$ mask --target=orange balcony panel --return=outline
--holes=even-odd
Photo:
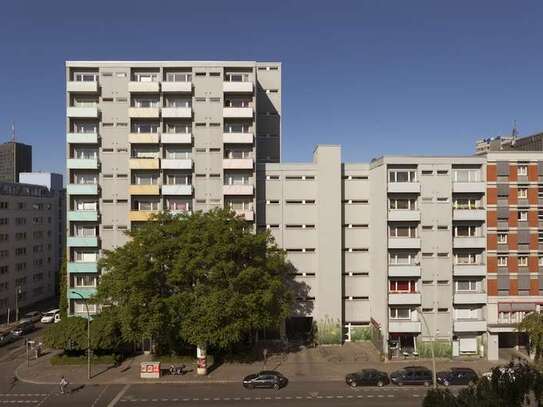
[[[530,282],[530,293],[528,293],[532,296],[538,296],[539,294],[539,280],[535,279],[531,279]]]
[[[487,292],[488,296],[497,296],[497,280],[489,279],[487,281]]]
[[[529,166],[528,164],[528,180],[537,182],[538,180],[538,166],[534,164],[530,164]]]
[[[515,182],[518,180],[517,173],[517,165],[515,164],[510,164],[509,167],[509,181]]]
[[[511,296],[516,295],[518,295],[518,283],[517,279],[510,279],[510,293],[509,293]]]
[[[497,260],[496,256],[490,256],[490,254],[487,258],[487,272],[490,273],[496,273],[497,271]]]
[[[487,202],[489,205],[493,205],[497,204],[497,189],[494,187],[491,187],[487,188]]]
[[[511,227],[516,227],[518,224],[518,215],[516,210],[510,210],[509,213],[508,221],[508,225]]]
[[[528,188],[528,200],[530,205],[538,205],[538,189],[533,187],[529,187],[531,188]]]
[[[507,239],[508,243],[508,248],[511,250],[517,250],[518,248],[518,237],[516,233],[512,232],[511,231],[508,235]]]
[[[490,227],[497,227],[497,214],[495,210],[488,210],[487,213],[487,226]]]
[[[517,273],[518,271],[518,257],[516,256],[509,256],[508,259],[508,269],[510,273]]]
[[[529,227],[538,227],[538,214],[536,211],[530,210],[528,213],[528,223]]]
[[[497,179],[497,173],[496,164],[488,164],[487,167],[487,181],[491,182],[495,182]]]
[[[538,271],[538,257],[536,256],[529,256],[528,259],[528,266],[529,272],[532,272],[537,273]]]
[[[487,249],[490,250],[496,250],[497,248],[497,235],[493,233],[488,233],[487,236]]]
[[[513,187],[512,186],[509,190],[508,202],[510,205],[514,205],[518,203],[518,192],[517,188]]]

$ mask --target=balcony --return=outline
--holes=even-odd
[[[186,159],[162,159],[162,169],[192,169],[192,165],[193,165],[192,159],[188,158],[184,158]]]
[[[162,188],[162,195],[192,195],[193,189],[192,185],[183,185],[179,184],[181,185],[163,185]]]
[[[223,117],[226,118],[253,118],[253,108],[251,107],[224,107],[223,110]]]
[[[128,116],[132,118],[159,118],[160,116],[160,108],[156,107],[130,107],[128,110]]]
[[[68,159],[67,162],[67,168],[70,169],[88,169],[97,170],[98,168],[98,160],[96,159]]]
[[[421,277],[421,269],[419,265],[388,265],[388,277]]]
[[[139,221],[147,221],[154,215],[158,214],[160,212],[158,211],[141,211],[133,210],[128,213],[128,217],[130,222]]]
[[[133,158],[129,159],[129,168],[132,169],[159,169],[160,167],[160,160],[157,158]]]
[[[484,277],[486,274],[486,265],[482,264],[455,264],[453,267],[453,275],[460,277]]]
[[[161,85],[162,91],[164,93],[191,93],[192,91],[192,82],[168,82],[164,81]]]
[[[244,220],[249,221],[254,221],[254,211],[250,210],[235,210],[236,215],[244,218]]]
[[[388,249],[420,249],[421,245],[420,238],[398,237],[389,237],[388,242]]]
[[[388,220],[391,221],[420,221],[420,211],[416,210],[389,210],[388,215]]]
[[[159,134],[157,133],[129,133],[128,138],[128,142],[132,144],[158,144],[159,142]]]
[[[86,106],[88,107],[68,107],[67,110],[67,116],[71,118],[98,118],[98,109],[96,106],[92,107],[90,106]]]
[[[420,193],[420,183],[418,182],[389,182],[388,185],[388,192],[391,193]]]
[[[389,326],[388,333],[421,333],[421,323],[417,321],[403,320],[389,320],[388,326]]]
[[[254,138],[253,133],[241,133],[233,132],[231,133],[223,133],[223,143],[228,144],[252,144],[254,140]]]
[[[192,142],[192,137],[191,133],[163,133],[161,136],[161,140],[162,144],[191,144]]]
[[[98,81],[68,81],[67,84],[67,91],[77,93],[98,93]]]
[[[98,193],[98,185],[96,184],[68,184],[67,187],[67,194],[70,195],[97,195]]]
[[[453,193],[485,193],[486,189],[485,182],[453,182]]]
[[[158,185],[129,185],[128,187],[128,191],[129,195],[159,195],[160,193],[160,189]]]
[[[90,221],[94,222],[98,221],[98,212],[96,211],[87,211],[83,210],[79,211],[75,210],[77,211],[69,211],[68,214],[68,218],[67,216],[68,221]]]
[[[165,118],[191,118],[192,116],[192,108],[190,107],[163,107],[162,110],[162,117]]]
[[[487,294],[483,292],[455,292],[454,295],[454,301],[453,299],[454,304],[485,304],[487,301]]]
[[[98,142],[98,134],[96,133],[67,133],[67,142],[73,144],[97,144]]]
[[[487,328],[487,322],[483,320],[464,320],[453,320],[453,328],[454,332],[486,332]]]
[[[453,209],[453,220],[462,221],[486,221],[486,213],[485,209]]]
[[[226,195],[253,195],[254,191],[254,189],[253,185],[223,185],[223,194]]]
[[[485,248],[486,246],[486,238],[484,237],[454,237],[453,244],[454,248]]]
[[[67,265],[67,269],[68,273],[97,273],[98,271],[97,263],[95,262],[68,262]]]
[[[394,293],[390,292],[389,295],[389,299],[388,301],[389,305],[421,305],[421,293]]]
[[[249,82],[235,81],[236,82],[228,81],[224,81],[223,83],[223,87],[224,93],[252,93],[253,91],[253,82]]]
[[[223,169],[253,169],[253,159],[251,158],[242,158],[238,159],[232,158],[226,158],[224,159],[223,160]]]
[[[147,93],[147,92],[158,93],[159,91],[159,82],[144,82],[132,81],[128,83],[128,91],[134,93],[138,93],[142,92]]]
[[[97,247],[98,245],[98,237],[96,236],[89,237],[73,236],[68,236],[67,239],[67,246],[74,247]]]
[[[96,294],[96,288],[92,287],[85,287],[83,288],[68,288],[68,295],[69,299],[71,299],[80,300],[81,298],[79,295],[75,294],[76,292],[82,295],[84,299],[88,299],[92,297]]]

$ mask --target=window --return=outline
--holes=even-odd
[[[392,265],[408,265],[417,264],[417,253],[415,252],[390,252],[389,255],[389,264]]]
[[[160,205],[160,201],[156,200],[138,200],[140,201],[136,201],[136,206],[137,210],[142,211],[156,211],[160,209],[159,207]]]
[[[152,72],[135,72],[133,75],[133,80],[137,82],[154,82],[158,81],[158,73]]]
[[[74,309],[74,313],[79,314],[86,314],[87,310],[87,305],[88,307],[89,313],[96,313],[97,309],[97,304],[87,303],[85,301],[81,300],[73,300]]]
[[[158,184],[159,176],[158,174],[140,173],[136,173],[134,176],[134,181],[135,185],[156,185]]]
[[[98,74],[94,72],[75,72],[74,75],[74,81],[79,82],[95,82],[97,79]]]
[[[519,210],[518,213],[518,220],[521,221],[528,221],[528,211],[526,210]]]
[[[497,259],[498,266],[505,267],[507,266],[508,262],[508,257],[506,256],[498,256]]]
[[[389,283],[389,292],[394,293],[412,293],[416,292],[416,284],[415,280],[390,280]]]
[[[167,97],[165,101],[165,106],[167,107],[180,108],[190,108],[192,104],[192,102],[190,98],[182,97]]]
[[[188,123],[166,123],[165,126],[166,133],[183,134],[189,134],[191,131],[191,125]]]
[[[166,81],[169,82],[191,82],[192,80],[192,74],[188,73],[176,72],[167,72],[166,75]]]
[[[500,244],[507,244],[508,239],[507,238],[507,233],[498,233],[497,236],[497,243]]]
[[[416,199],[398,199],[390,198],[389,201],[389,209],[394,210],[416,210]]]
[[[96,211],[97,209],[97,203],[96,201],[88,200],[76,200],[74,203],[74,209],[78,211]]]
[[[390,319],[411,319],[411,309],[407,308],[397,308],[394,307],[390,308],[389,313]]]
[[[157,97],[149,97],[151,96],[144,97],[140,96],[132,99],[132,107],[141,108],[155,108],[160,107],[160,99]]]
[[[518,168],[518,175],[521,176],[527,176],[528,174],[528,166],[526,165],[519,165]]]
[[[134,122],[132,125],[132,132],[137,133],[158,133],[160,126],[161,125],[157,122]]]
[[[250,124],[248,123],[225,123],[224,126],[224,132],[227,133],[250,133]]]
[[[528,265],[528,257],[526,256],[518,256],[518,266],[523,267],[527,267]]]
[[[93,251],[87,251],[80,249],[79,249],[74,252],[74,260],[75,262],[79,262],[92,263],[97,261],[98,256],[97,252]]]
[[[74,274],[74,287],[96,287],[96,276],[93,274]]]
[[[86,225],[78,225],[76,224],[74,228],[74,236],[83,237],[94,237],[97,235],[96,232],[96,226]]]
[[[250,174],[248,173],[242,174],[244,173],[225,173],[224,178],[224,185],[249,185],[250,183]]]
[[[479,285],[477,281],[471,280],[459,280],[455,282],[457,292],[464,291],[474,292],[478,291],[478,287]]]
[[[528,199],[528,189],[526,188],[519,188],[518,191],[518,199]]]
[[[455,182],[480,182],[481,180],[481,173],[480,169],[454,169],[453,172],[453,178]]]
[[[250,107],[251,103],[251,99],[239,98],[226,98],[224,107],[243,108]]]
[[[191,185],[191,176],[187,174],[167,174],[166,177],[166,184],[169,185]]]
[[[167,198],[166,201],[166,209],[173,212],[187,212],[191,211],[190,200],[186,200],[177,198]]]
[[[480,229],[476,226],[472,225],[459,225],[454,227],[454,236],[457,237],[478,237]]]
[[[248,82],[249,80],[249,74],[247,73],[226,73],[225,76],[225,81],[230,82]]]
[[[389,170],[389,182],[393,183],[408,182],[416,182],[416,171],[414,170]]]
[[[453,203],[454,209],[467,210],[481,209],[480,199],[472,198],[455,198]]]
[[[415,226],[405,226],[401,225],[403,226],[391,226],[389,229],[389,236],[392,237],[415,238],[417,237],[417,227]]]

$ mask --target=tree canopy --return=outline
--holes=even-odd
[[[151,337],[162,347],[181,341],[194,345],[205,344],[225,349],[235,344],[256,330],[268,328],[277,328],[283,319],[289,315],[294,298],[291,268],[283,251],[278,249],[269,233],[254,233],[252,226],[229,210],[217,209],[206,213],[198,212],[191,215],[163,213],[129,232],[130,239],[124,246],[105,253],[100,263],[102,274],[95,301],[107,305],[115,313],[123,339],[132,342]]]
[[[535,362],[540,362],[543,350],[543,314],[536,312],[531,312],[525,316],[523,320],[518,324],[517,329],[518,331],[527,333],[530,342],[530,346],[533,350],[535,354]]]

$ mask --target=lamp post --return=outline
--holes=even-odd
[[[82,299],[84,303],[86,308],[87,318],[87,345],[88,367],[88,378],[90,381],[91,377],[91,355],[90,334],[90,315],[87,301],[83,295],[77,292],[73,291],[72,292],[72,293],[78,296]]]
[[[417,309],[428,332],[428,336],[429,334],[431,338],[431,345],[432,367],[432,371],[433,389],[437,388],[436,366],[435,359],[434,345],[435,339],[435,335],[431,335],[431,333],[429,327],[423,314],[421,309],[417,307]]]

